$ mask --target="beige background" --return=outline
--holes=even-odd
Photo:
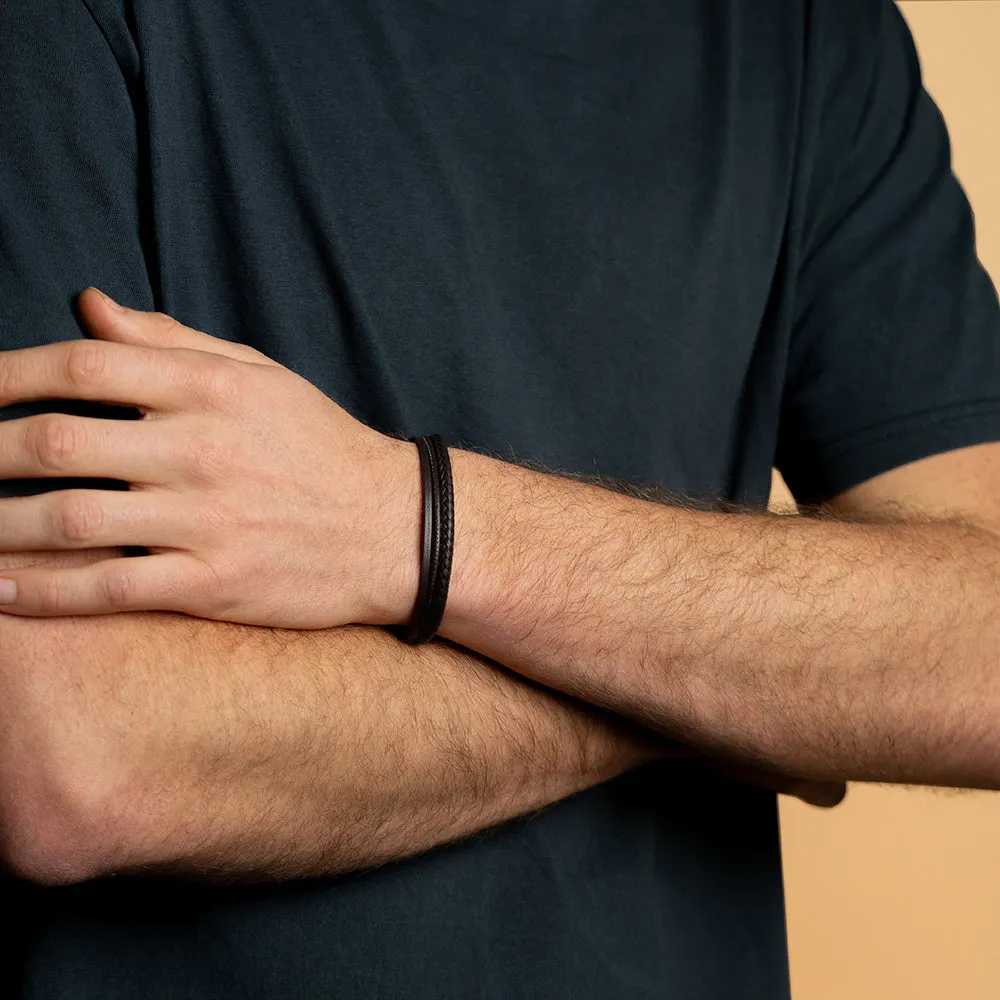
[[[854,784],[842,806],[827,812],[782,797],[781,814],[793,1000],[998,1000],[1000,996],[1000,793],[899,788]],[[952,137],[955,169],[971,200],[976,217],[980,256],[996,283],[1000,283],[1000,0],[912,0],[898,3],[914,33],[927,87],[943,112]],[[788,490],[775,474],[774,502],[789,502]]]

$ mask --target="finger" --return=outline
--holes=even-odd
[[[121,547],[74,549],[60,550],[38,550],[0,551],[0,575],[18,569],[40,567],[44,568],[71,567],[88,565],[103,559],[128,557],[126,550]]]
[[[46,550],[89,549],[139,545],[147,547],[191,548],[198,542],[196,523],[189,505],[177,495],[163,492],[124,491],[73,489],[56,491],[36,496],[0,499],[0,544],[6,552]]]
[[[791,795],[810,805],[822,808],[832,808],[840,804],[847,795],[847,785],[843,782],[811,781],[801,781],[785,790],[785,794]]]
[[[233,360],[183,348],[160,348],[98,340],[77,339],[0,352],[0,406],[19,401],[46,399],[83,399],[130,405],[144,409],[171,411],[200,407],[228,391],[233,378]]]
[[[177,481],[184,463],[185,437],[174,428],[173,432],[158,420],[118,420],[49,413],[0,422],[0,479],[77,476],[120,479],[137,484],[166,484]]]
[[[277,365],[275,361],[250,346],[224,340],[187,326],[163,312],[145,312],[131,309],[116,302],[98,289],[91,287],[82,292],[79,301],[80,312],[88,327],[96,336],[136,344],[159,347],[185,348],[213,353],[247,362]]]
[[[778,793],[792,796],[817,807],[830,808],[839,804],[846,795],[846,786],[845,782],[807,779],[756,766],[732,762],[713,762],[710,766],[717,773],[730,780],[761,786]]]
[[[187,611],[193,594],[204,593],[209,584],[206,564],[189,554],[164,553],[156,555],[111,559],[79,568],[33,569],[5,572],[0,577],[0,612],[19,616],[44,617],[103,614],[149,610]],[[14,582],[14,596],[4,595],[4,580]]]

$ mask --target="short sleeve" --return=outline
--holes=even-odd
[[[140,160],[135,109],[138,61],[119,0],[53,0],[47,3],[0,3],[0,89],[4,104],[0,164],[0,350],[6,351],[85,336],[74,310],[75,299],[87,285],[95,285],[135,307],[153,309],[153,296],[142,236],[146,222],[140,202]],[[55,410],[97,416],[139,416],[134,409],[77,401],[41,401],[0,407],[0,421]],[[115,480],[43,480],[0,481],[0,497],[77,485],[111,485]]]
[[[996,290],[976,256],[973,213],[951,166],[949,137],[941,114],[923,87],[917,55],[908,26],[890,0],[817,3],[813,4],[811,55],[825,80],[815,86],[805,113],[812,116],[813,145],[801,227],[791,336],[775,463],[798,503],[817,504],[886,470],[939,452],[1000,439],[1000,311]]]

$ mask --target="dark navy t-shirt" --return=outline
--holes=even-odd
[[[80,337],[71,302],[90,283],[137,309],[159,309],[209,334],[250,344],[306,377],[362,421],[395,436],[440,432],[452,444],[686,493],[765,506],[776,464],[799,501],[816,503],[884,470],[947,449],[1000,439],[1000,319],[995,290],[975,258],[972,213],[950,169],[947,131],[922,86],[910,34],[889,0],[603,2],[576,0],[38,0],[0,5],[0,349]],[[0,890],[20,924],[0,970],[0,995],[46,1000],[209,998],[669,998],[673,1000],[776,1000],[789,994],[775,795],[705,777],[684,761],[651,765],[471,840],[359,875],[248,889],[115,879],[47,890],[8,882]],[[52,408],[52,404],[10,406],[6,418]]]

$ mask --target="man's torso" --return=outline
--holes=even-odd
[[[136,114],[141,231],[149,298],[128,305],[159,309],[213,335],[250,344],[297,371],[366,423],[396,435],[440,433],[451,443],[578,473],[599,473],[703,497],[764,505],[769,491],[788,335],[788,218],[794,191],[805,37],[800,4],[750,11],[736,3],[609,4],[424,0],[387,2],[137,1],[128,34],[113,2],[90,3],[122,67]],[[788,992],[775,796],[709,779],[682,761],[638,771],[462,844],[358,876],[271,887],[226,889],[113,881],[25,894],[28,937],[23,995],[40,998],[213,997],[406,997],[779,998]]]

